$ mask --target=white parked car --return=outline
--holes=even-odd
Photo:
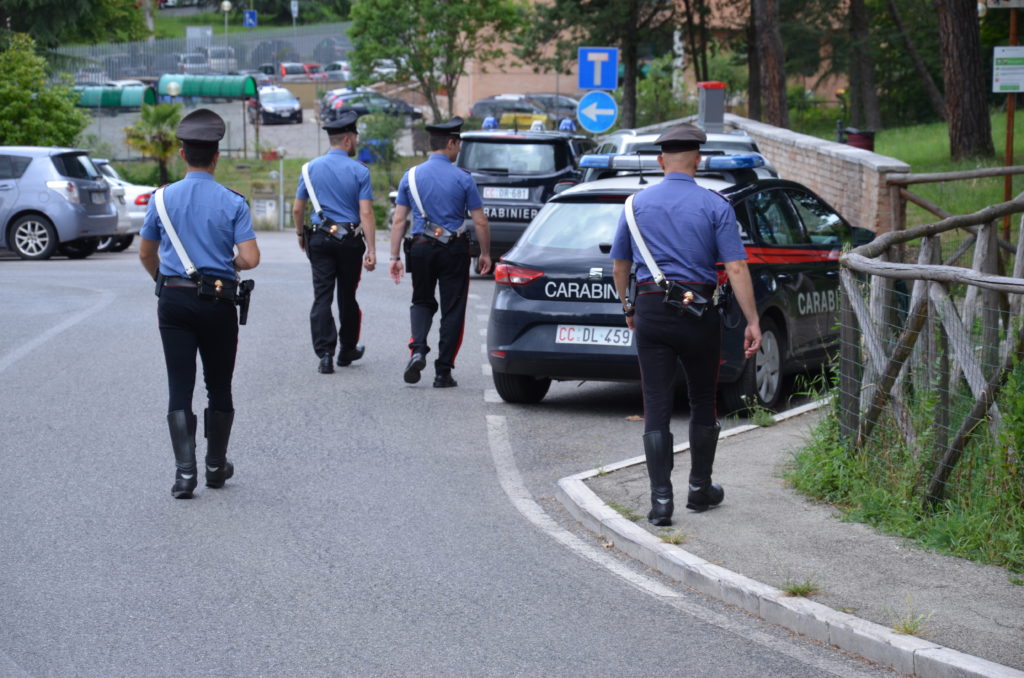
[[[111,187],[111,192],[118,209],[117,234],[100,239],[98,251],[120,252],[131,245],[135,235],[140,232],[151,195],[156,187],[133,184],[123,179],[107,159],[94,159],[94,163]]]

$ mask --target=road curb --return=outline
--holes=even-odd
[[[1024,672],[908,635],[898,634],[888,628],[804,598],[786,596],[782,591],[711,563],[674,545],[668,544],[605,504],[585,483],[587,479],[644,463],[646,458],[639,456],[562,478],[558,483],[557,497],[574,518],[596,534],[614,541],[616,547],[648,566],[696,590],[802,635],[840,648],[906,674],[932,678],[1024,678]],[[819,401],[775,415],[775,421],[780,422],[819,408],[828,401]],[[744,424],[722,432],[719,439],[737,436],[760,427]],[[674,452],[688,450],[688,442],[674,447]]]

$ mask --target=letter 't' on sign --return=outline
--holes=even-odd
[[[578,89],[591,90],[616,90],[618,83],[618,49],[609,47],[579,47],[578,52]]]

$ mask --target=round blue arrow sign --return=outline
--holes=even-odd
[[[584,130],[594,133],[605,132],[613,126],[617,118],[618,110],[617,105],[613,97],[604,91],[592,91],[585,95],[580,101],[577,108],[577,119]]]

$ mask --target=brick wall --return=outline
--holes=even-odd
[[[770,159],[782,178],[794,180],[811,188],[842,214],[850,223],[879,233],[889,231],[892,220],[889,191],[886,185],[886,175],[910,172],[910,166],[902,161],[861,149],[776,127],[731,114],[725,114],[725,126],[744,131],[755,139],[763,155]]]

